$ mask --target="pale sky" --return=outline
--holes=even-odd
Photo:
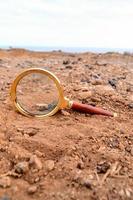
[[[0,0],[0,45],[21,46],[55,46],[78,47],[90,47],[121,48],[133,48],[133,0]]]

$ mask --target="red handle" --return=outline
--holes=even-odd
[[[113,116],[111,117],[116,116],[116,113],[113,113],[111,112],[98,107],[96,107],[89,105],[84,104],[76,102],[73,102],[72,105],[71,109],[72,108],[74,110],[75,110],[87,113],[94,114],[104,115],[109,116]]]

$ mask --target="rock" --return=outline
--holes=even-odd
[[[53,160],[49,160],[45,161],[45,168],[48,172],[53,170],[55,166],[55,164]]]
[[[35,193],[36,191],[37,193],[37,186],[35,185],[33,185],[29,187],[27,191],[29,195],[30,194],[31,195]]]
[[[77,169],[73,177],[73,181],[77,183],[80,183],[82,179],[82,170],[78,170],[77,172]]]
[[[70,60],[65,60],[64,59],[63,64],[66,65],[70,64]]]
[[[37,150],[35,150],[35,152],[36,156],[41,157],[45,157],[45,154]]]
[[[41,161],[36,155],[32,155],[30,158],[29,163],[29,165],[34,167],[35,168],[39,170],[41,170],[43,166]]]
[[[129,103],[128,106],[129,109],[133,109],[133,103]]]
[[[120,134],[124,135],[125,133],[126,135],[126,131],[124,129],[120,129]]]
[[[18,163],[15,167],[15,172],[19,174],[24,174],[28,172],[29,170],[29,166],[28,162],[25,161],[23,162]]]
[[[102,85],[103,84],[103,80],[101,79],[97,79],[95,80],[94,80],[91,82],[93,86],[94,85]]]
[[[86,178],[83,178],[81,182],[81,185],[89,189],[92,189],[92,181]]]
[[[29,127],[24,129],[24,127],[22,128],[23,127],[19,127],[18,126],[17,131],[24,135],[32,136],[36,135],[39,131],[39,128],[33,127]]]
[[[37,108],[37,111],[44,111],[48,110],[48,104],[36,104],[35,107],[36,110]]]
[[[11,179],[8,177],[1,177],[0,180],[0,187],[5,188],[7,188],[11,186]]]
[[[68,65],[64,68],[68,69],[72,69],[73,67],[70,65]]]
[[[125,147],[125,150],[130,153],[131,151],[131,146],[129,145]]]
[[[129,87],[131,86],[127,87],[126,91],[129,92],[133,92],[133,87]]]
[[[81,89],[80,85],[79,87],[78,84],[77,82],[75,87],[73,87],[73,91],[80,91]]]
[[[40,177],[36,177],[34,181],[36,183],[40,181]]]
[[[107,66],[109,64],[107,62],[103,61],[96,61],[95,65],[102,66]]]
[[[108,82],[112,87],[116,89],[117,80],[114,78],[113,79],[109,79]]]
[[[84,169],[84,167],[85,167],[83,162],[81,160],[79,163],[78,161],[77,168],[80,169]]]
[[[81,99],[81,100],[90,98],[92,96],[92,92],[90,91],[86,92],[80,92],[79,95],[79,99]]]
[[[90,102],[89,105],[96,107],[96,103],[94,102]],[[84,103],[86,103],[85,101]],[[87,103],[88,103],[88,102],[87,101]]]
[[[89,90],[89,88],[85,86],[81,88],[82,90],[82,92],[88,92]]]
[[[37,173],[38,171],[38,169],[34,168],[31,169],[32,173]]]
[[[80,56],[78,59],[78,61],[82,61],[83,60]]]
[[[108,146],[111,148],[119,148],[119,143],[120,145],[119,138],[115,137],[110,137],[108,141],[107,142]]]
[[[91,74],[91,76],[95,79],[100,79],[100,74]]]
[[[94,102],[101,102],[101,99],[97,97],[91,97],[91,101]]]
[[[91,188],[95,185],[95,181],[93,176],[92,175],[88,175],[86,176],[87,175],[83,174],[81,170],[77,170],[79,171],[76,171],[76,173],[73,178],[73,182],[77,183],[81,186],[88,188],[89,189],[93,189]]]
[[[30,136],[34,136],[35,135],[39,132],[39,128],[32,127],[27,129],[24,131],[24,134],[26,134]]]
[[[110,167],[110,163],[106,162],[108,161],[103,161],[105,162],[102,162],[98,164],[97,165],[97,173],[106,173],[107,171]]]

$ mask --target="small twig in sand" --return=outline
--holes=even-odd
[[[100,182],[101,187],[105,181],[106,180],[108,176],[113,177],[117,175],[115,174],[118,174],[121,168],[120,164],[118,167],[118,164],[120,163],[116,162],[113,164],[112,164],[111,168],[107,170],[107,171]]]
[[[100,183],[100,179],[98,174],[97,173],[96,171],[95,173],[98,184]]]
[[[110,169],[108,170],[107,171],[104,175],[101,181],[100,182],[101,187],[105,181],[110,174],[111,169],[110,171]]]
[[[8,172],[4,174],[1,174],[0,177],[1,178],[8,176],[9,176],[9,172]]]
[[[17,178],[21,177],[21,174],[16,173],[13,171],[8,171],[7,173],[3,174],[0,175],[0,178],[8,176],[18,177]]]

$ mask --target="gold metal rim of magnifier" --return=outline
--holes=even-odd
[[[44,69],[40,68],[30,68],[26,70],[25,70],[16,77],[11,86],[11,89],[10,93],[11,99],[12,100],[15,107],[19,112],[26,116],[29,116],[38,118],[42,118],[54,115],[58,110],[68,107],[68,108],[71,107],[71,101],[68,100],[70,99],[65,98],[63,94],[63,90],[61,86],[61,84],[58,78],[52,73]],[[57,106],[50,112],[46,114],[40,114],[42,115],[37,114],[33,114],[29,112],[22,107],[21,106],[17,100],[17,85],[19,84],[20,80],[24,78],[27,75],[32,73],[40,73],[46,75],[51,79],[53,80],[57,88],[59,95],[59,100]]]

